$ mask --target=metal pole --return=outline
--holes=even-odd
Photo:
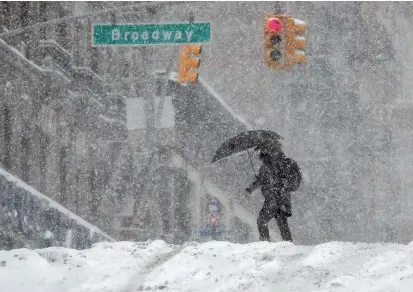
[[[169,80],[169,76],[171,72],[171,70],[175,62],[178,50],[179,50],[179,46],[174,46],[173,51],[172,57],[171,58],[166,69],[166,73],[164,77],[164,81],[162,85],[161,92],[161,94],[158,108],[156,116],[157,125],[160,127],[161,125],[161,121],[164,103],[165,97],[167,93],[167,91]],[[194,21],[194,15],[191,11],[188,18],[189,23],[193,23]]]

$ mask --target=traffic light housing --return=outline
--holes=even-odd
[[[275,68],[280,69],[283,67],[284,57],[284,47],[285,43],[284,36],[284,26],[281,18],[277,17],[277,15],[268,15],[265,19],[264,31],[265,53],[265,61],[267,65],[271,68]]]
[[[306,43],[304,35],[306,26],[304,22],[298,19],[294,19],[287,15],[274,15],[270,14],[265,18],[264,29],[264,42],[265,52],[264,56],[266,65],[273,69],[291,69],[297,63],[305,63],[305,49]]]
[[[179,58],[178,79],[178,83],[196,83],[198,78],[198,73],[193,70],[199,69],[200,63],[200,58],[193,58],[193,56],[200,55],[202,49],[202,45],[181,45],[180,48]]]

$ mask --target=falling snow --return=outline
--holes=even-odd
[[[413,5],[407,2],[77,2],[0,2],[0,268],[11,274],[24,269],[28,279],[22,286],[41,291],[66,289],[65,278],[81,274],[50,263],[45,254],[73,255],[80,266],[84,256],[96,255],[84,276],[91,274],[93,279],[84,286],[76,286],[73,291],[123,291],[121,285],[157,256],[166,261],[160,270],[152,270],[139,278],[144,288],[174,291],[198,291],[192,285],[205,285],[211,291],[266,291],[278,283],[288,291],[347,291],[406,290],[403,285],[390,286],[391,279],[410,284],[412,271],[410,243],[413,239],[413,158],[412,151],[413,107],[413,34],[411,27]],[[216,150],[228,139],[247,130],[271,130],[281,135],[284,153],[298,162],[304,179],[299,189],[292,193],[292,216],[289,221],[294,243],[282,243],[275,221],[269,224],[272,243],[258,243],[257,217],[264,200],[259,190],[244,198],[244,190],[255,178],[261,164],[257,151],[242,152],[216,163],[211,163]],[[179,44],[92,46],[92,25],[195,23],[211,23],[211,38],[202,48],[197,84],[178,84]],[[291,14],[296,24],[306,24],[306,62],[287,70],[272,70],[264,62],[264,19],[269,14]],[[99,249],[118,249],[126,272],[104,289],[105,276],[100,274],[99,265],[116,266],[116,253],[104,263],[99,262]],[[149,31],[121,34],[117,27],[111,35],[115,38],[168,40],[179,37],[178,31]],[[0,273],[0,286],[14,291],[13,277]],[[287,258],[278,258],[277,249],[291,251],[287,269],[279,273]],[[209,258],[210,249],[219,249],[222,268]],[[26,267],[11,256],[16,249],[31,264]],[[145,249],[142,255],[123,253],[134,246]],[[398,268],[375,283],[374,278],[394,267]],[[182,31],[180,38],[195,39],[193,33]],[[219,224],[219,232],[205,233],[214,224]],[[213,276],[227,282],[226,286],[217,285]],[[36,266],[42,267],[38,274],[31,274]],[[176,260],[189,263],[180,267]],[[183,275],[174,274],[178,267]]]

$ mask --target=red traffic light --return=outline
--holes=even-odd
[[[282,22],[277,18],[269,18],[267,22],[267,28],[269,32],[280,32],[283,26]]]

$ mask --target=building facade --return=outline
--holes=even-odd
[[[182,85],[177,83],[172,72],[168,77],[169,81],[162,90],[154,90],[153,98],[149,100],[143,97],[128,99],[128,144],[131,148],[135,163],[133,172],[135,185],[128,199],[130,203],[124,208],[119,228],[119,239],[146,240],[152,238],[162,238],[172,243],[180,243],[190,240],[202,241],[211,239],[211,235],[200,233],[209,226],[211,218],[209,207],[212,202],[219,204],[219,234],[214,234],[212,239],[220,239],[238,242],[247,242],[258,238],[256,231],[256,211],[255,206],[234,198],[253,177],[253,171],[246,178],[245,169],[250,165],[228,163],[227,167],[210,164],[215,151],[225,140],[241,132],[251,129],[251,125],[235,114],[205,81],[201,80],[198,84]],[[152,111],[158,114],[148,124],[149,102],[154,102]],[[164,79],[164,74],[154,74],[153,85]],[[164,96],[156,93],[165,92]]]
[[[0,75],[0,163],[1,167],[17,176],[30,185],[83,218],[112,234],[112,222],[116,213],[113,209],[122,199],[125,186],[118,182],[123,179],[125,162],[122,152],[127,135],[126,128],[126,106],[124,96],[114,93],[88,62],[81,62],[73,55],[80,53],[75,49],[81,42],[76,40],[76,24],[71,22],[57,25],[44,26],[26,33],[0,36],[0,63],[2,69]],[[55,18],[63,17],[73,13],[73,5],[69,3],[35,2],[1,2],[2,19],[0,25],[3,29],[3,33]]]

